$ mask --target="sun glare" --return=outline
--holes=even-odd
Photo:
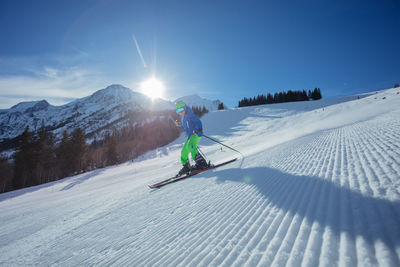
[[[164,88],[165,90],[163,83],[154,77],[151,78],[141,83],[140,88],[141,92],[146,95],[150,97],[153,101],[156,98],[160,98],[163,96]]]

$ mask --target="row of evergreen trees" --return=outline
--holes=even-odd
[[[40,184],[55,180],[67,176],[85,169],[87,165],[87,158],[88,148],[83,131],[79,128],[74,131],[70,137],[65,131],[63,137],[59,145],[55,144],[54,135],[46,131],[43,125],[36,136],[27,127],[20,137],[20,140],[17,147],[17,151],[14,155],[14,170],[12,180],[9,186],[13,189],[17,189]]]
[[[53,181],[79,173],[132,160],[149,151],[168,144],[179,136],[181,129],[177,128],[174,122],[179,116],[173,111],[166,111],[162,112],[145,114],[144,124],[136,124],[133,119],[137,118],[138,114],[127,115],[128,120],[132,119],[128,125],[108,133],[101,141],[91,135],[92,143],[88,145],[84,132],[79,128],[69,134],[64,130],[61,140],[57,143],[53,134],[46,130],[44,124],[36,134],[30,131],[29,127],[19,136],[14,157],[14,161],[10,161],[6,158],[0,156],[0,192],[4,192],[41,184]],[[204,107],[192,107],[194,113],[200,117],[209,111]]]
[[[322,98],[322,94],[321,93],[320,88],[316,88],[312,91],[308,89],[308,92],[305,90],[299,91],[291,91],[275,93],[274,95],[268,93],[267,96],[263,95],[258,95],[257,97],[249,98],[244,98],[239,101],[238,107],[242,107],[258,105],[269,104],[300,101],[318,100]]]
[[[201,117],[205,114],[209,112],[209,111],[204,105],[203,107],[199,106],[192,106],[192,109],[195,115],[199,116],[197,117]]]

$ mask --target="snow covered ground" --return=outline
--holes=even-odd
[[[376,94],[312,102],[279,104],[213,112],[203,117],[206,134],[240,150],[245,157],[231,164],[155,190],[149,190],[147,184],[161,180],[175,174],[179,168],[179,151],[184,137],[165,147],[149,153],[135,162],[99,170],[68,178],[52,183],[0,195],[0,266],[30,265],[94,266],[315,266],[400,266],[400,94],[398,89],[389,89]],[[233,152],[203,138],[200,144],[202,149],[214,163],[238,156]]]

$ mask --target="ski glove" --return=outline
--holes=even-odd
[[[203,136],[203,132],[202,129],[200,129],[193,132],[195,133],[195,134],[200,137]]]

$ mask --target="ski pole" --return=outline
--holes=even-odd
[[[239,151],[229,146],[228,146],[217,140],[215,140],[215,139],[203,134],[203,136],[209,139],[210,140],[215,142],[228,148],[242,155],[243,157],[243,154]]]
[[[210,162],[203,152],[203,150],[202,152],[199,146],[198,147],[198,152],[201,153],[199,154],[203,156],[203,157],[206,161],[206,163],[207,161],[209,165],[210,163]]]
[[[199,146],[198,147],[198,151],[203,157],[204,158],[207,160],[206,156],[205,155],[201,150]]]

